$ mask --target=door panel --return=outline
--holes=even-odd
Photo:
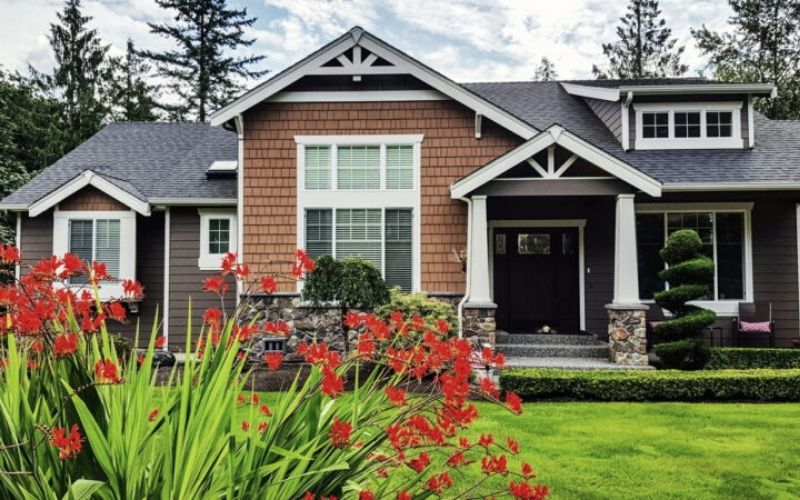
[[[533,332],[547,325],[563,333],[577,332],[579,327],[578,242],[577,228],[497,228],[494,233],[494,297],[497,304],[497,327],[512,332]]]

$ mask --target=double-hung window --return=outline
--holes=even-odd
[[[88,263],[97,262],[105,264],[108,274],[114,278],[125,279],[135,279],[136,218],[134,212],[120,211],[109,212],[93,211],[55,211],[54,216],[54,231],[53,248],[54,254],[60,256],[66,253],[72,253]],[[108,281],[100,285],[101,297],[106,298],[121,296],[121,289],[118,281]],[[70,285],[83,286],[88,285],[88,276],[83,274],[70,278]]]
[[[680,206],[673,208],[649,208],[645,205],[638,209],[636,219],[638,270],[640,295],[643,300],[652,300],[656,292],[666,289],[670,286],[657,276],[666,266],[659,254],[670,234],[681,229],[691,229],[697,232],[703,244],[700,252],[713,260],[715,267],[714,277],[708,282],[709,294],[700,301],[709,301],[709,307],[722,314],[735,313],[738,302],[748,300],[751,295],[752,281],[750,238],[750,206],[734,206],[718,208],[710,207],[684,208]]]
[[[313,259],[328,254],[338,259],[350,256],[359,256],[372,263],[380,271],[389,286],[398,286],[407,291],[419,288],[419,264],[420,152],[422,136],[298,136],[298,216],[298,246],[305,249]]]
[[[711,102],[707,103],[650,103],[634,104],[636,115],[636,149],[701,149],[724,148],[742,148],[744,144],[741,131],[741,116],[742,102]]]

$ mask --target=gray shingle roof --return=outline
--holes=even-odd
[[[717,150],[652,150],[624,151],[620,144],[609,130],[581,98],[567,93],[558,82],[489,82],[462,84],[467,88],[519,117],[540,130],[558,124],[589,142],[663,183],[800,183],[800,121],[787,121],[769,120],[759,114],[755,115],[756,143],[753,149]]]
[[[86,170],[90,170],[143,201],[149,201],[155,198],[200,198],[227,199],[236,198],[236,179],[206,179],[206,171],[214,160],[238,160],[236,133],[202,123],[169,123],[121,122],[110,124],[36,176],[24,186],[1,201],[1,205],[30,205]]]

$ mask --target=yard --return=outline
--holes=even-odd
[[[480,405],[481,417],[472,430],[476,435],[480,432],[495,432],[498,438],[509,432],[521,442],[523,459],[530,462],[539,472],[539,479],[550,486],[554,498],[684,498],[689,499],[712,498],[796,498],[800,488],[800,404],[698,404],[676,403],[588,403],[526,403],[524,415],[516,418],[498,406]]]

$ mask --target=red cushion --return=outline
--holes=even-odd
[[[739,321],[739,331],[746,333],[770,333],[771,326],[771,322],[768,321],[756,322]]]

